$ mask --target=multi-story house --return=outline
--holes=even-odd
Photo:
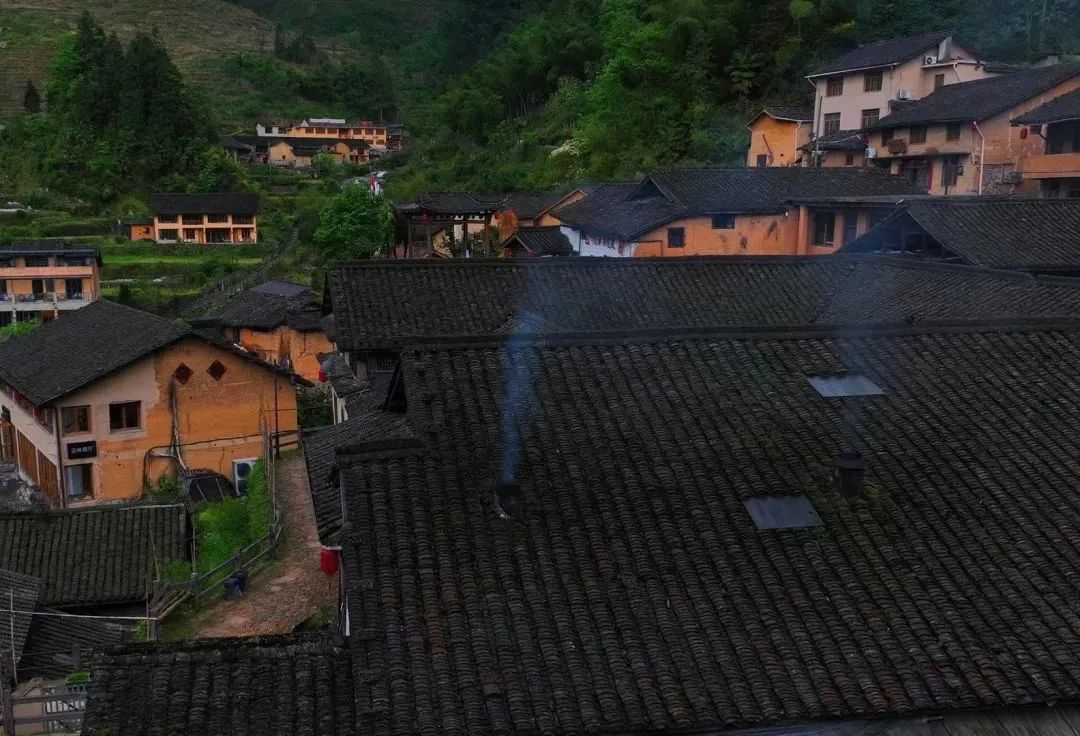
[[[101,259],[97,248],[76,243],[52,240],[16,241],[10,245],[0,246],[0,327],[16,322],[39,322],[51,320],[63,312],[83,308],[99,297],[100,291]]]
[[[151,239],[161,243],[177,243],[182,242],[203,244],[246,243],[258,243],[258,225],[259,195],[244,193],[223,193],[201,194],[170,193],[151,195],[150,208],[153,214],[149,225],[152,229]]]
[[[921,98],[944,86],[980,79],[995,74],[994,68],[979,61],[976,53],[954,39],[953,31],[945,30],[867,44],[837,58],[806,77],[816,87],[812,128],[814,138],[850,131],[865,129],[891,113],[892,106]]]
[[[802,147],[810,141],[812,130],[813,108],[801,106],[769,106],[764,108],[746,125],[751,132],[750,145],[747,156],[747,166],[759,167],[776,166],[792,166],[801,163]]]
[[[256,126],[256,136],[267,138],[333,138],[343,140],[363,140],[373,149],[381,151],[393,151],[402,150],[404,143],[404,126],[399,123],[377,123],[365,120],[351,123],[344,119],[330,118],[308,118],[294,124],[282,125],[281,124],[269,125],[260,124]]]
[[[1013,125],[1026,126],[1019,131],[1019,138],[1026,140],[1034,138],[1036,147],[1043,141],[1043,150],[1022,158],[1019,172],[1024,184],[1030,189],[1038,188],[1041,195],[1048,198],[1080,198],[1080,90],[1074,90],[1014,119]]]
[[[865,128],[868,135],[868,155],[872,153],[878,165],[909,178],[913,183],[935,194],[1008,194],[1039,190],[1033,172],[1026,186],[1023,175],[1024,161],[1048,160],[1043,139],[1011,124],[1048,102],[1080,88],[1080,62],[1031,69],[1006,75],[946,86],[920,100],[907,104]],[[1065,141],[1054,138],[1053,149],[1064,148]]]
[[[10,339],[0,351],[0,455],[16,463],[21,478],[37,486],[58,505],[91,500],[120,500],[140,497],[146,485],[182,467],[207,468],[232,478],[262,453],[264,431],[291,431],[297,428],[295,377],[290,371],[274,366],[225,341],[176,322],[100,299],[85,308],[47,324],[28,335]]]

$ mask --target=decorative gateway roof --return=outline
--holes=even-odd
[[[347,642],[320,635],[224,640],[193,640],[177,643],[136,645],[108,650],[94,661],[83,729],[85,736],[134,736],[157,733],[190,734],[307,734],[311,736],[354,736],[357,710],[365,705],[355,697]]]
[[[1080,73],[1080,62],[1031,69],[963,83],[945,85],[924,98],[906,103],[891,114],[881,118],[866,130],[878,130],[936,123],[979,121],[1004,112],[1033,98]]]
[[[888,234],[893,223],[910,218],[944,248],[970,265],[1024,271],[1061,271],[1080,272],[1080,200],[972,198],[913,199],[904,202],[898,211],[885,220],[874,230],[848,245],[853,252],[877,251],[890,246]]]
[[[259,196],[255,194],[241,193],[218,193],[204,194],[165,193],[151,195],[149,204],[152,212],[157,215],[211,214],[257,215],[259,210]]]
[[[937,48],[941,42],[953,35],[953,30],[942,30],[918,35],[864,44],[818,68],[809,78],[818,76],[900,64],[921,54],[925,51]]]
[[[1080,696],[1080,622],[1071,607],[1080,579],[1080,500],[1075,491],[1079,465],[1068,439],[1080,430],[1080,326],[943,326],[919,329],[702,333],[691,336],[647,336],[413,346],[404,353],[402,369],[410,429],[428,445],[425,452],[358,459],[345,467],[348,524],[343,544],[350,626],[374,636],[353,641],[354,685],[371,710],[359,720],[358,733],[648,733],[821,723],[831,719],[1075,702]],[[833,459],[845,450],[863,453],[865,482],[849,495],[833,481]],[[504,476],[520,484],[520,495],[495,490]],[[779,511],[770,526],[752,516],[771,506]],[[810,379],[859,395],[816,390]]]
[[[542,319],[544,333],[748,326],[897,323],[942,319],[969,320],[1080,315],[1076,286],[1027,276],[878,256],[847,255],[827,258],[771,258],[699,257],[660,259],[620,259],[586,258],[397,262],[374,261],[340,262],[329,269],[328,292],[335,315],[335,338],[341,351],[396,350],[419,338],[499,334],[522,313]]]
[[[786,212],[792,200],[829,196],[913,195],[926,192],[904,179],[877,168],[848,168],[754,167],[747,168],[673,169],[652,174],[621,199],[600,204],[587,197],[581,202],[556,210],[555,214],[563,223],[582,231],[608,235],[620,240],[631,241],[675,219],[716,214],[757,214]]]
[[[1012,120],[1013,124],[1032,125],[1039,125],[1080,119],[1080,88],[1070,93],[1058,97],[1035,109]]]
[[[187,511],[182,505],[117,505],[77,510],[0,514],[0,568],[41,579],[44,589],[41,603],[51,607],[71,607],[127,603],[145,600],[148,583],[152,578],[155,563],[189,559]]]

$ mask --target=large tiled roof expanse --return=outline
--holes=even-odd
[[[1043,124],[1080,119],[1080,89],[1062,95],[1023,115],[1012,121],[1018,124]]]
[[[0,378],[39,405],[61,397],[180,339],[190,332],[187,327],[163,318],[104,300],[99,300],[79,310],[64,315],[64,319],[54,320],[32,333],[6,342],[0,352]]]
[[[1077,288],[1050,284],[1019,275],[1013,277],[972,269],[936,266],[874,256],[846,256],[814,259],[734,259],[728,257],[624,260],[567,258],[542,262],[502,261],[378,263],[368,262],[340,263],[329,275],[337,342],[344,351],[400,346],[418,337],[498,334],[519,315],[536,315],[547,323],[546,331],[602,331],[724,326],[779,326],[810,323],[859,324],[921,320],[1078,316]]]
[[[1031,69],[963,83],[946,85],[923,98],[904,105],[895,112],[884,117],[867,129],[876,130],[934,123],[978,121],[1003,112],[1032,98],[1060,83],[1080,74],[1080,62]]]
[[[816,70],[812,76],[845,71],[863,69],[901,63],[937,46],[945,39],[952,35],[952,30],[943,30],[923,34],[865,44],[834,59]]]
[[[155,557],[162,562],[188,559],[188,523],[185,507],[176,505],[130,505],[126,506],[103,506],[86,510],[0,514],[0,568],[39,578],[44,586],[43,605],[64,607],[131,602],[145,600],[148,583],[152,578]]]
[[[12,572],[0,567],[0,656],[20,658],[31,624],[32,618],[30,614],[37,607],[42,591],[41,581],[33,577]]]
[[[838,338],[811,333],[766,339],[742,333],[680,338],[555,341],[519,348],[511,362],[503,345],[410,348],[403,363],[411,428],[431,446],[426,454],[367,461],[347,469],[351,539],[344,547],[352,628],[377,633],[354,656],[357,669],[379,674],[357,688],[373,709],[361,733],[622,733],[785,724],[844,717],[1073,701],[1080,699],[1080,618],[1071,602],[1080,594],[1080,463],[1073,441],[1080,428],[1080,332],[1073,330],[901,331]],[[522,442],[515,476],[522,486],[523,510],[507,521],[495,512],[492,489],[504,466],[500,426],[510,380],[521,381]],[[743,505],[749,498],[805,493],[825,524],[814,529],[758,530]],[[831,458],[847,448],[860,450],[866,458],[866,489],[859,498],[846,498],[832,485]],[[860,372],[883,389],[883,396],[824,399],[806,378]]]
[[[152,194],[149,201],[151,211],[157,215],[208,214],[220,214],[253,215],[259,212],[259,195],[244,193],[221,193],[199,194],[177,193]]]
[[[109,736],[149,734],[208,734],[235,735],[304,734],[308,736],[355,736],[354,696],[348,651],[344,643],[320,636],[234,640],[195,640],[183,643],[134,646],[105,653],[91,666],[92,677],[83,733],[87,736]]]
[[[225,326],[248,328],[267,331],[275,329],[285,323],[289,314],[303,309],[312,299],[311,288],[301,287],[297,290],[286,290],[274,291],[257,287],[241,293],[215,312],[204,317],[201,322],[215,322]],[[267,286],[274,284],[270,281]]]

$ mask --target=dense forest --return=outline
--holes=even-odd
[[[84,27],[61,43],[44,91],[26,89],[26,119],[9,125],[0,167],[16,167],[29,151],[46,186],[105,202],[164,183],[216,182],[231,176],[206,150],[213,137],[265,116],[321,114],[404,120],[411,136],[409,151],[387,162],[391,195],[404,197],[426,188],[543,189],[585,179],[632,177],[651,168],[678,163],[738,163],[746,143],[745,121],[761,102],[808,102],[810,88],[802,76],[821,61],[863,42],[948,27],[989,59],[1024,64],[1047,52],[1080,52],[1080,0],[570,0],[231,0],[269,23],[275,33],[261,51],[222,51],[216,70],[250,92],[222,95],[220,85],[187,85],[150,29],[123,44],[106,29]]]

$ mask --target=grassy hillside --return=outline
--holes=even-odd
[[[223,0],[115,0],[108,2],[87,3],[83,0],[6,0],[0,7],[0,40],[6,41],[6,47],[0,50],[0,66],[6,70],[0,77],[0,117],[20,111],[26,81],[31,80],[41,88],[58,41],[64,34],[74,30],[76,21],[84,9],[91,8],[99,22],[106,28],[126,39],[139,30],[149,31],[156,28],[174,60],[190,79],[208,87],[228,87],[231,81],[218,73],[212,61],[231,51],[260,51],[273,45],[274,24],[248,10]]]

